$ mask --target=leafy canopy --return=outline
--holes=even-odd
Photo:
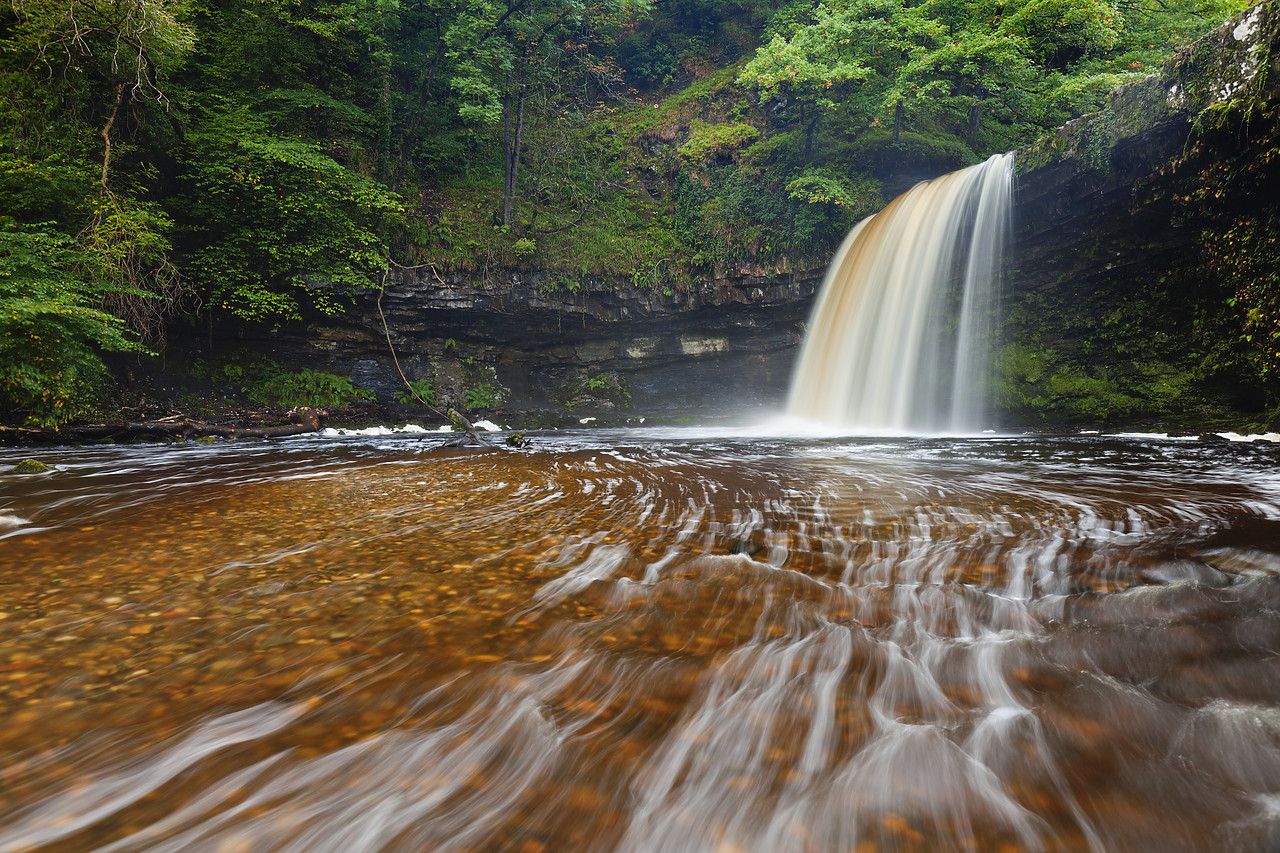
[[[0,220],[0,402],[2,409],[28,425],[52,426],[76,416],[90,401],[104,371],[99,351],[133,351],[138,347],[119,319],[94,307],[110,287],[104,286],[93,256],[77,249],[71,236]]]

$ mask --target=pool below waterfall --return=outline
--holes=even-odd
[[[438,436],[396,435],[38,451],[54,472],[0,479],[0,851],[424,851],[778,853],[785,851],[1267,851],[1280,843],[1280,445],[1207,443],[1143,437],[800,438],[722,430],[602,430],[535,435],[530,450],[437,448]],[[0,464],[34,454],[5,449]]]

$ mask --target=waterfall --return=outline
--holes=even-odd
[[[997,308],[1000,263],[1009,222],[1013,154],[1009,153],[917,186],[853,228],[833,257],[811,317],[791,386],[788,408],[790,415],[829,426],[873,432],[971,432],[983,428],[986,411],[986,378],[993,340],[993,317]]]

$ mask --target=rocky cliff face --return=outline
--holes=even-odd
[[[1017,152],[1015,214],[1017,252],[1011,280],[1014,290],[1050,286],[1066,278],[1083,276],[1115,281],[1121,268],[1149,264],[1154,253],[1186,245],[1185,217],[1157,188],[1171,165],[1185,157],[1199,122],[1234,103],[1249,101],[1256,107],[1275,100],[1280,88],[1280,17],[1274,3],[1265,3],[1245,11],[1167,62],[1161,72],[1113,90],[1106,110],[1073,121]]]
[[[388,397],[404,387],[399,375],[432,381],[443,401],[487,409],[500,402],[513,409],[562,415],[697,414],[777,407],[785,397],[792,362],[823,270],[778,266],[731,270],[691,291],[663,292],[598,282],[576,293],[548,288],[537,274],[509,273],[481,283],[459,275],[439,276],[430,268],[396,271],[379,304],[367,296],[345,317],[313,323],[291,340],[259,341],[305,365],[323,364]],[[1196,235],[1203,230],[1178,202],[1177,163],[1184,161],[1198,122],[1241,102],[1272,103],[1280,85],[1279,16],[1269,2],[1249,10],[1169,62],[1160,74],[1118,88],[1103,112],[1078,119],[1017,153],[1016,238],[1006,301],[1012,310],[1009,340],[1029,341],[1062,359],[1099,357],[1094,331],[1108,323],[1137,324],[1129,333],[1174,347],[1201,307],[1166,284],[1175,267],[1197,264]],[[387,345],[383,316],[399,363]]]
[[[430,268],[398,271],[386,289],[380,306],[370,297],[338,322],[311,325],[297,340],[309,360],[335,365],[359,385],[389,396],[404,388],[395,361],[407,378],[431,380],[443,402],[466,404],[468,397],[513,409],[573,416],[679,415],[766,409],[780,405],[807,313],[823,271],[782,268],[745,269],[692,290],[666,292],[600,283],[577,292],[547,289],[538,278],[514,274],[505,282],[472,282],[459,275],[439,277]],[[397,359],[392,358],[381,316],[385,316]]]
[[[1258,366],[1259,348],[1249,349],[1246,309],[1238,299],[1242,282],[1223,274],[1221,246],[1233,231],[1267,232],[1280,220],[1280,170],[1271,164],[1277,160],[1277,97],[1280,93],[1280,11],[1270,1],[1243,12],[1166,63],[1162,72],[1113,90],[1105,111],[1077,119],[1016,153],[1015,248],[1007,281],[1006,343],[1004,381],[1014,399],[1008,407],[1015,415],[1103,420],[1141,414],[1211,416],[1213,412],[1263,412],[1273,397]]]

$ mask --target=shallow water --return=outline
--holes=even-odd
[[[531,451],[436,449],[439,437],[395,436],[40,451],[55,473],[0,480],[0,851],[744,851],[1271,850],[1280,834],[1280,447],[1105,438],[803,439],[673,431],[599,431],[538,436]],[[0,450],[2,467],[33,453]]]

